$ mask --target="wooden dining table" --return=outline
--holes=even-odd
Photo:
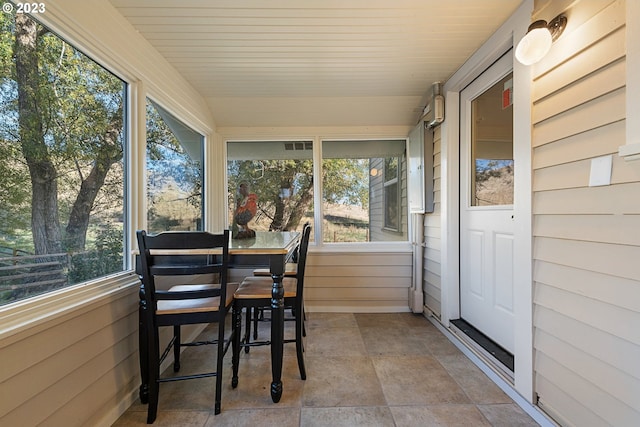
[[[301,232],[258,232],[254,238],[238,239],[230,239],[229,253],[232,257],[244,260],[255,258],[259,264],[266,259],[273,279],[271,306],[271,349],[272,381],[270,391],[273,403],[279,402],[283,392],[282,377],[284,333],[284,296],[283,279],[287,262],[300,242]]]

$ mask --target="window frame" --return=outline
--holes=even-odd
[[[84,43],[79,42],[62,29],[63,25],[58,25],[55,20],[50,20],[52,14],[46,13],[40,14],[26,14],[32,19],[49,31],[53,36],[82,54],[86,58],[122,82],[122,132],[123,138],[122,145],[123,149],[122,158],[122,214],[123,218],[122,241],[122,265],[121,270],[49,291],[24,298],[0,306],[0,321],[8,320],[8,328],[0,328],[0,337],[14,325],[9,319],[17,316],[16,324],[31,324],[33,318],[37,319],[49,309],[55,313],[59,312],[58,303],[62,303],[62,307],[67,307],[68,302],[77,300],[77,294],[92,295],[97,294],[95,289],[118,289],[123,285],[118,282],[124,278],[128,278],[132,270],[131,242],[130,238],[134,233],[130,218],[130,210],[131,202],[129,198],[130,190],[131,155],[133,122],[132,105],[132,91],[135,84],[119,67],[111,65],[111,61],[105,60],[100,51],[91,49]],[[37,314],[33,315],[33,309]]]
[[[92,304],[107,304],[126,295],[137,296],[139,285],[139,276],[133,271],[134,259],[135,231],[146,227],[146,182],[145,178],[146,138],[146,97],[156,101],[175,117],[203,136],[203,187],[210,182],[208,165],[216,160],[209,146],[212,129],[205,114],[196,114],[199,100],[192,101],[179,91],[181,87],[175,86],[174,96],[163,87],[155,75],[150,81],[135,54],[128,51],[115,51],[115,41],[98,39],[86,21],[70,18],[68,11],[53,4],[47,4],[47,13],[33,17],[58,37],[73,46],[97,64],[121,80],[125,87],[123,111],[124,151],[123,155],[124,169],[124,192],[123,267],[122,271],[0,306],[0,339],[7,339],[40,327],[49,327],[77,314],[78,310],[88,310]],[[210,224],[212,210],[209,201],[203,200],[203,224]],[[111,13],[112,7],[108,5],[98,13]],[[95,6],[91,6],[91,17],[96,14]],[[129,63],[128,58],[135,59]],[[207,199],[215,198],[215,194]],[[214,187],[210,191],[216,192]]]
[[[397,233],[401,233],[400,227],[403,209],[402,208],[401,186],[400,184],[401,164],[400,157],[395,156],[386,158],[385,157],[384,166],[384,178],[383,182],[384,194],[384,204],[385,208],[384,215],[384,230]],[[399,212],[397,214],[397,223],[395,227],[390,223],[388,215],[389,213],[387,209],[388,205],[388,188],[393,185],[395,185],[396,196],[395,205]],[[396,173],[394,177],[388,180],[387,179],[387,171],[388,165],[386,160],[392,158],[396,158]]]
[[[249,134],[230,132],[220,134],[223,147],[222,160],[224,167],[224,182],[222,186],[225,202],[222,213],[224,218],[222,227],[227,229],[231,226],[228,220],[229,207],[227,198],[228,192],[228,179],[226,171],[228,159],[227,144],[235,142],[272,142],[305,141],[313,142],[313,151],[312,155],[314,184],[314,219],[312,224],[314,236],[313,240],[310,244],[310,251],[320,253],[408,253],[412,251],[411,230],[407,230],[407,240],[356,242],[323,242],[321,225],[324,212],[322,205],[322,180],[318,177],[322,177],[322,142],[327,141],[351,141],[356,142],[382,140],[394,140],[401,141],[404,145],[404,152],[408,153],[408,136],[398,136],[394,132],[387,134],[371,135],[367,137],[358,137],[338,135],[324,136],[317,134],[300,134],[290,135],[284,134],[278,138],[271,134],[263,135],[259,132]],[[408,199],[406,209],[401,208],[399,225],[403,224],[401,219],[406,217],[407,227],[412,227],[409,215]],[[402,163],[399,159],[398,166],[398,173],[401,174],[403,169]],[[405,178],[407,187],[410,185],[407,168]],[[399,183],[398,191],[399,197],[402,198],[402,189]],[[399,231],[384,229],[392,234]]]

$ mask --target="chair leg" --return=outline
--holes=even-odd
[[[236,388],[238,384],[238,378],[239,362],[240,350],[241,330],[242,308],[235,304],[234,304],[232,312],[232,387]]]
[[[253,320],[254,324],[254,330],[253,337],[254,341],[258,339],[258,321],[264,319],[264,312],[262,308],[255,307],[254,310],[254,316]]]
[[[245,332],[245,334],[242,342],[245,344],[250,344],[250,338],[252,315],[251,317],[252,311],[252,307],[247,307],[246,310]],[[244,347],[244,349],[245,353],[249,353],[250,348],[248,345]],[[256,328],[257,330],[257,326],[256,324]]]
[[[304,359],[304,345],[303,341],[304,319],[304,310],[300,305],[296,311],[295,324],[296,342],[296,350],[297,358],[300,374],[302,380],[306,380],[306,369]]]
[[[159,367],[159,340],[157,329],[149,334],[149,339],[150,343],[149,350],[149,381],[148,386],[149,390],[148,397],[148,410],[147,423],[151,424],[155,421],[157,414],[159,394],[159,374],[160,376]]]
[[[303,303],[302,310],[302,315],[303,313],[302,322],[302,334],[305,338],[306,336],[306,322],[307,318],[306,316],[306,312],[304,308],[304,304]]]
[[[139,393],[140,400],[142,404],[148,404],[149,384],[149,359],[148,361],[149,353],[149,344],[148,337],[147,322],[145,318],[146,314],[144,306],[141,302],[139,309],[139,358],[141,382]]]
[[[180,356],[181,344],[180,346],[181,340],[181,332],[180,325],[174,325],[174,341],[173,345],[174,357],[174,367],[173,365],[174,372],[179,372],[180,368]]]
[[[225,354],[224,350],[225,344],[225,318],[221,316],[218,326],[217,358],[216,375],[216,384],[214,413],[214,415],[220,414],[221,410],[222,379],[223,375],[223,359]],[[233,330],[232,333],[233,336]]]

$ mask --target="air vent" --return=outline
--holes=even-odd
[[[313,145],[312,142],[285,142],[284,145],[286,151],[291,151],[308,150],[312,150]]]

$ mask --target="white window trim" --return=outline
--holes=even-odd
[[[130,269],[49,292],[6,304],[0,307],[0,340],[6,340],[15,335],[23,333],[28,330],[37,330],[43,327],[50,327],[51,323],[66,316],[74,316],[85,310],[89,310],[91,304],[101,300],[107,302],[115,295],[124,292],[132,292],[131,286],[139,287],[139,279]],[[138,126],[133,120],[135,105],[132,101],[137,98],[136,90],[140,87],[131,81],[130,75],[117,66],[113,66],[110,56],[93,44],[81,41],[81,37],[74,37],[70,35],[84,32],[59,17],[65,15],[53,4],[47,4],[47,13],[36,17],[38,21],[49,28],[59,37],[79,50],[85,55],[100,66],[122,80],[126,87],[125,102],[126,121],[125,162],[125,176],[132,177],[131,152],[132,136]],[[131,240],[127,237],[123,250],[123,265],[131,266],[131,258],[127,254],[131,253]],[[130,221],[132,216],[128,208],[130,201],[126,199],[124,216]],[[133,184],[126,179],[125,199],[130,192]],[[130,222],[129,230],[131,235],[134,227]]]
[[[631,41],[640,39],[640,2],[632,0],[626,0],[626,41],[627,39],[626,69],[626,144],[619,147],[619,155],[627,161],[636,160],[640,160],[640,104],[637,99],[640,99],[640,79],[636,76],[640,76],[640,44],[631,42]]]

